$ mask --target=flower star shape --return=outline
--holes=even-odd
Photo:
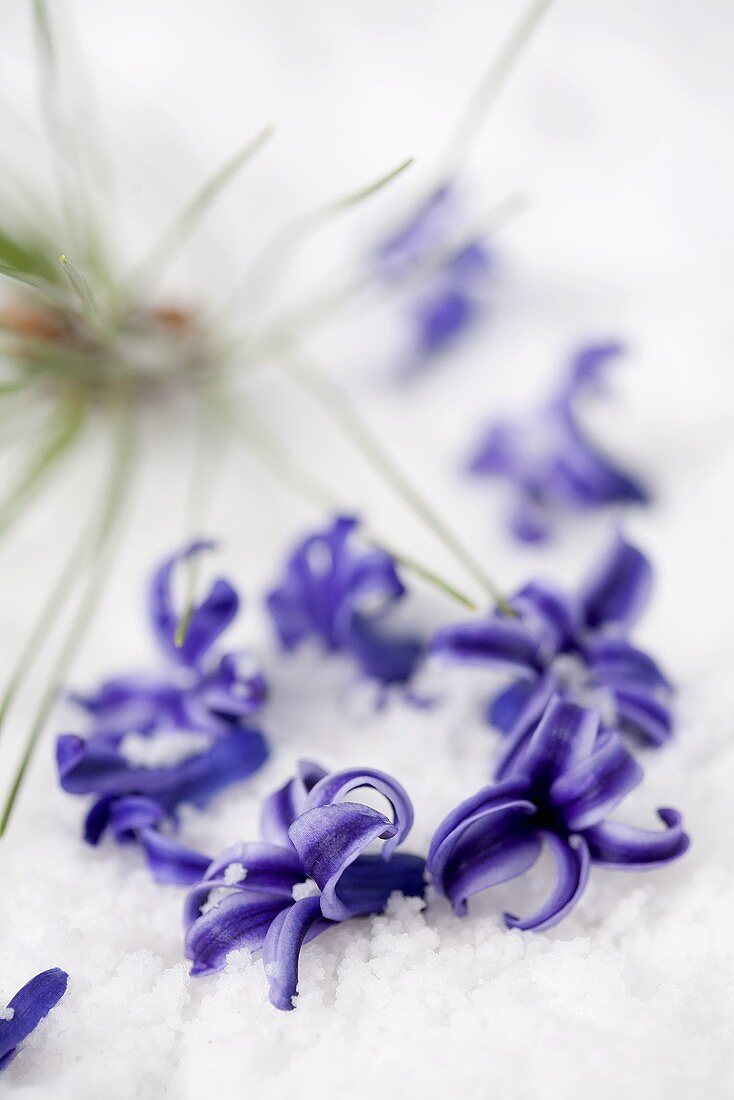
[[[36,975],[15,994],[4,1011],[0,1011],[0,1071],[4,1070],[17,1055],[19,1046],[36,1028],[61,999],[66,992],[69,975],[57,967]]]
[[[205,975],[223,968],[229,953],[244,946],[252,951],[261,950],[273,1006],[285,1010],[293,1008],[297,991],[299,954],[303,945],[333,925],[355,917],[381,912],[394,890],[409,896],[423,896],[425,861],[419,856],[394,851],[412,828],[413,808],[403,786],[382,772],[366,769],[353,769],[330,773],[310,762],[300,762],[295,778],[265,801],[262,817],[262,841],[234,846],[212,863],[202,880],[191,889],[185,906],[186,956],[193,961],[192,975]],[[349,800],[349,796],[360,788],[370,788],[384,796],[392,807],[392,818],[368,806]],[[381,854],[365,852],[375,841],[383,841]]]
[[[426,868],[435,886],[451,903],[457,916],[466,915],[468,898],[486,889],[517,877],[532,867],[545,844],[551,849],[558,877],[552,893],[536,912],[523,919],[505,913],[507,927],[539,931],[555,925],[576,905],[587,883],[592,863],[619,870],[645,870],[667,864],[683,855],[690,843],[677,810],[658,809],[665,831],[644,830],[606,820],[609,812],[643,779],[642,770],[614,733],[599,736],[599,714],[553,697],[526,748],[499,783],[485,787],[451,812],[437,829],[430,847]]]
[[[509,484],[514,499],[509,526],[517,538],[526,542],[544,542],[551,536],[557,519],[567,512],[583,512],[615,504],[647,504],[650,496],[641,482],[602,454],[583,432],[577,415],[577,402],[590,388],[598,388],[603,370],[624,350],[617,343],[585,346],[573,360],[569,374],[557,394],[528,419],[519,422],[501,421],[489,427],[470,462],[469,472],[475,475],[502,478]]]
[[[407,221],[379,247],[374,258],[377,273],[386,285],[400,292],[407,306],[411,330],[411,346],[404,372],[412,373],[448,350],[476,325],[486,308],[487,286],[493,274],[493,256],[485,242],[478,237],[457,243],[457,233],[461,233],[460,216],[454,187],[443,185],[432,192]]]
[[[486,619],[444,628],[433,637],[430,651],[459,664],[477,664],[510,672],[514,682],[491,700],[487,711],[490,722],[506,735],[495,777],[501,778],[528,740],[554,692],[577,703],[597,706],[602,716],[603,729],[615,729],[651,746],[661,746],[672,736],[671,686],[652,658],[628,642],[627,635],[647,602],[652,583],[652,567],[642,552],[617,534],[607,554],[576,596],[567,595],[548,582],[530,581],[510,602],[516,616],[494,612]]]
[[[382,550],[361,550],[353,540],[359,523],[353,517],[337,517],[327,530],[308,537],[296,549],[289,560],[283,582],[268,595],[267,605],[284,648],[292,652],[307,638],[316,638],[328,653],[342,652],[352,657],[365,677],[376,681],[383,687],[407,684],[423,653],[424,646],[417,638],[391,633],[386,623],[390,610],[407,594],[391,557]]]
[[[155,835],[164,823],[175,822],[175,809],[184,802],[202,807],[220,790],[253,774],[266,760],[269,752],[263,734],[250,723],[265,698],[265,683],[261,674],[243,669],[242,654],[212,655],[212,647],[237,612],[238,596],[226,580],[217,580],[201,604],[193,609],[184,643],[175,642],[178,623],[171,592],[173,570],[177,564],[212,546],[198,541],[167,561],[153,576],[150,599],[151,618],[156,636],[170,666],[162,675],[127,675],[104,683],[96,695],[78,700],[93,717],[93,728],[85,739],[67,732],[57,739],[56,755],[60,784],[70,794],[98,796],[85,822],[85,839],[95,845],[108,827],[118,841],[140,840],[155,875],[165,881],[183,881],[188,849],[180,849],[184,870],[165,869],[164,851],[176,842]]]

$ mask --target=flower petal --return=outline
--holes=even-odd
[[[558,686],[555,677],[549,672],[530,685],[522,708],[517,714],[513,725],[499,749],[496,760],[495,771],[495,779],[499,781],[508,778],[517,770],[515,766],[527,747],[530,739]]]
[[[515,725],[526,706],[528,700],[535,690],[537,681],[518,680],[492,698],[489,702],[487,709],[487,719],[490,724],[504,734],[508,734]]]
[[[652,658],[646,653],[636,648],[624,639],[602,635],[583,645],[583,655],[595,679],[599,684],[613,687],[629,687],[645,686],[667,692],[672,690],[670,683]]]
[[[175,640],[181,616],[174,607],[172,591],[173,572],[179,564],[204,551],[214,549],[216,544],[210,541],[199,540],[192,543],[171,557],[154,573],[149,591],[149,608],[151,620],[156,637],[163,651],[172,662],[196,667],[238,612],[239,602],[237,593],[228,581],[220,578],[215,581],[205,599],[193,608],[184,640],[179,646]]]
[[[316,784],[328,774],[325,769],[310,761],[300,760],[297,764],[295,777],[287,782],[284,786],[269,796],[264,802],[261,815],[261,833],[265,841],[289,848],[292,847],[288,831],[289,827],[298,815],[303,811],[308,793]]]
[[[9,1002],[8,1007],[12,1012],[12,1019],[0,1019],[0,1071],[6,1068],[16,1055],[18,1045],[37,1027],[40,1022],[55,1006],[66,992],[69,975],[57,967],[38,974],[22,987]]]
[[[570,409],[558,408],[558,415],[564,434],[563,445],[558,447],[553,469],[553,477],[557,485],[556,493],[580,509],[615,503],[647,503],[650,499],[647,490],[634,478],[601,453],[585,436]]]
[[[191,885],[199,881],[212,860],[209,856],[183,845],[151,828],[140,830],[139,839],[145,853],[148,865],[156,881],[163,884]]]
[[[74,703],[86,710],[94,719],[95,729],[111,736],[120,736],[132,731],[145,734],[161,728],[181,725],[184,721],[181,699],[182,692],[167,679],[159,675],[146,673],[131,673],[104,681],[97,691],[90,695],[71,693],[70,697]]]
[[[539,655],[540,642],[519,618],[494,614],[482,622],[470,622],[440,629],[434,636],[430,644],[430,652],[462,664],[478,664],[507,669],[520,676],[533,680],[540,670]]]
[[[637,687],[611,688],[616,708],[616,721],[620,730],[654,746],[663,745],[671,738],[673,729],[673,719],[669,705],[658,697],[659,691],[643,686]]]
[[[305,873],[317,883],[322,892],[321,905],[324,916],[331,920],[343,920],[353,914],[337,894],[339,879],[345,870],[375,840],[392,838],[398,829],[382,814],[368,807],[349,802],[336,805],[324,805],[308,810],[297,818],[290,827],[289,834],[299,856]]]
[[[557,880],[551,895],[535,913],[523,919],[505,912],[505,922],[508,927],[523,930],[542,931],[555,925],[575,906],[587,884],[591,861],[588,846],[582,837],[574,837],[569,841],[551,832],[541,832],[541,836],[550,846],[556,864]]]
[[[270,925],[285,906],[293,903],[270,893],[253,891],[245,892],[234,890],[217,905],[198,917],[188,928],[185,940],[185,954],[192,962],[191,974],[196,976],[214,972],[224,967],[228,954],[237,949],[245,947],[252,951],[262,948]]]
[[[380,622],[361,614],[353,613],[349,627],[347,647],[358,662],[365,675],[378,680],[384,684],[405,683],[411,678],[424,651],[424,645],[417,637],[405,636],[391,636]]]
[[[635,622],[648,600],[652,585],[652,568],[648,560],[641,551],[627,542],[618,533],[612,546],[596,571],[583,587],[580,596],[586,622],[591,629],[611,624],[628,629]]]
[[[315,785],[308,795],[304,804],[304,809],[309,809],[342,803],[351,792],[367,787],[372,788],[384,796],[391,803],[395,832],[383,847],[383,857],[388,860],[396,847],[407,837],[413,823],[413,807],[405,789],[395,780],[385,773],[372,769],[357,769],[344,770],[328,774]]]
[[[569,831],[578,832],[601,821],[624,797],[643,780],[643,771],[615,733],[609,733],[598,745],[591,755],[555,780],[550,789],[549,800]]]
[[[345,869],[339,880],[337,890],[338,896],[353,915],[382,912],[392,892],[398,892],[406,896],[423,896],[425,889],[425,859],[409,853],[396,852],[387,861],[378,855],[363,855]]]
[[[306,939],[330,927],[331,922],[324,920],[322,916],[319,897],[306,897],[281,912],[271,924],[263,945],[263,960],[269,984],[270,1001],[276,1008],[287,1011],[295,1008],[294,999],[297,994],[299,953]]]
[[[249,776],[263,764],[268,755],[268,748],[263,736],[258,730],[236,727],[231,732],[214,740],[210,748],[173,766],[153,768],[130,765],[120,750],[103,738],[95,735],[85,740],[71,734],[61,735],[57,740],[57,764],[62,788],[72,794],[122,794],[139,793],[153,796],[168,812],[183,801],[203,806],[215,793],[234,782]]]
[[[512,766],[512,774],[523,774],[534,783],[551,783],[559,776],[590,755],[595,745],[599,729],[599,716],[597,712],[563,700],[560,696],[554,694],[523,751],[517,757]]]
[[[536,580],[525,585],[512,599],[512,605],[520,614],[524,623],[542,640],[542,658],[544,662],[550,661],[570,640],[575,632],[578,619],[578,612],[574,602],[555,586],[545,581]]]
[[[610,821],[604,821],[584,831],[583,835],[587,842],[594,862],[621,870],[643,870],[663,865],[683,855],[690,845],[690,839],[683,829],[682,818],[679,812],[673,809],[661,808],[656,812],[666,827],[664,831],[645,830]]]
[[[213,861],[188,893],[184,910],[184,920],[187,927],[198,918],[202,905],[206,902],[213,890],[223,888],[246,892],[267,893],[288,901],[292,900],[293,888],[296,884],[304,881],[306,876],[291,844],[286,848],[263,842],[239,843],[229,848]],[[233,865],[240,874],[234,880],[228,876],[227,871]]]
[[[526,789],[523,783],[509,781],[484,788],[455,808],[439,825],[432,839],[427,860],[427,870],[436,887],[451,899],[457,914],[466,912],[466,898],[481,888],[521,873],[512,869],[531,857],[531,846],[526,843],[530,821],[536,812],[535,806],[525,796]],[[522,842],[514,844],[518,836]]]

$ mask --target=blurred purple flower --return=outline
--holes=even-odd
[[[521,875],[536,863],[544,843],[552,850],[558,879],[550,896],[535,913],[523,919],[505,913],[505,923],[511,928],[543,930],[559,922],[576,904],[585,888],[592,863],[620,870],[644,870],[662,866],[683,855],[690,844],[678,812],[668,808],[657,810],[665,829],[661,831],[642,830],[607,820],[607,815],[644,777],[641,769],[614,733],[599,734],[599,714],[553,696],[532,736],[499,783],[485,787],[451,812],[437,829],[430,847],[426,868],[436,888],[448,898],[458,916],[466,914],[468,898],[488,888]]]
[[[66,992],[69,975],[59,968],[53,968],[37,975],[21,988],[10,1001],[5,1011],[0,1013],[0,1072],[6,1068],[17,1055],[19,1044],[30,1034],[61,999]]]
[[[397,574],[393,560],[382,550],[361,550],[353,544],[358,522],[352,517],[338,517],[327,530],[308,537],[296,548],[287,565],[283,582],[267,597],[267,605],[275,623],[282,645],[291,652],[307,638],[317,638],[327,651],[346,653],[354,659],[363,675],[384,685],[404,684],[410,679],[425,648],[416,637],[390,634],[386,625],[387,614],[405,595],[406,591]]]
[[[223,968],[229,953],[244,946],[253,951],[262,949],[272,1004],[279,1009],[292,1010],[297,991],[299,955],[302,945],[334,924],[355,917],[381,912],[394,890],[410,896],[423,896],[424,859],[395,851],[412,827],[413,809],[405,791],[396,781],[379,771],[354,769],[331,773],[310,762],[300,762],[295,777],[266,800],[262,816],[262,842],[241,844],[223,853],[189,893],[185,907],[186,953],[193,963],[192,975],[204,975]],[[381,793],[392,806],[392,817],[348,799],[353,791],[367,787]],[[380,855],[363,853],[377,839],[385,841]]]
[[[528,419],[516,422],[500,420],[487,430],[470,463],[471,474],[501,478],[509,483],[514,501],[510,521],[512,532],[523,542],[542,542],[552,535],[555,523],[563,513],[586,511],[613,504],[647,504],[650,498],[644,486],[601,453],[582,431],[576,412],[577,400],[589,389],[599,387],[608,363],[620,355],[623,349],[618,343],[585,346],[576,356],[559,392]]]
[[[650,745],[663,745],[672,733],[671,686],[652,658],[629,642],[626,637],[647,602],[652,583],[652,566],[641,552],[618,535],[606,556],[576,596],[567,595],[551,584],[538,580],[528,583],[510,602],[517,615],[511,617],[495,610],[488,618],[441,629],[433,639],[429,650],[459,664],[478,664],[510,672],[514,682],[489,702],[488,720],[507,735],[495,777],[502,778],[526,744],[553,693],[580,704],[598,707],[604,729],[628,733]]]
[[[412,373],[449,349],[473,327],[485,311],[487,286],[493,273],[493,257],[485,242],[477,238],[457,244],[457,238],[461,231],[461,213],[454,190],[446,185],[431,194],[404,225],[379,246],[374,258],[377,273],[386,285],[405,300],[412,334],[407,369]]]

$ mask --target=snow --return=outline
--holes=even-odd
[[[728,136],[734,100],[729,56],[733,13],[723,0],[696,5],[560,0],[519,71],[474,160],[480,211],[518,186],[528,190],[535,205],[502,233],[501,279],[492,320],[475,342],[410,389],[387,386],[386,338],[357,314],[313,346],[351,389],[386,444],[507,590],[537,572],[572,587],[595,562],[609,534],[610,516],[573,521],[547,553],[514,547],[502,532],[500,494],[457,473],[482,424],[497,413],[521,411],[546,393],[568,350],[585,338],[628,338],[631,352],[612,379],[613,397],[589,410],[590,424],[605,446],[650,480],[658,503],[631,516],[625,527],[656,563],[655,597],[637,633],[678,686],[678,731],[669,749],[640,753],[647,779],[618,816],[652,828],[656,806],[680,807],[694,843],[683,861],[639,876],[595,869],[580,907],[558,928],[537,936],[504,929],[501,912],[527,910],[551,881],[547,865],[476,900],[460,921],[441,898],[392,900],[385,914],[331,929],[303,949],[297,1009],[285,1014],[270,1007],[262,961],[240,951],[218,975],[191,980],[182,954],[181,889],[155,885],[134,846],[84,846],[80,834],[85,802],[57,789],[49,728],[1,856],[5,903],[0,909],[0,1002],[40,970],[59,965],[70,973],[69,993],[29,1039],[1,1082],[8,1093],[29,1100],[148,1100],[247,1095],[261,1100],[456,1096],[505,1100],[730,1097],[734,1086],[731,914],[734,910],[734,684],[731,490],[734,462],[729,210],[734,183]],[[127,212],[146,203],[163,218],[206,171],[272,115],[284,124],[270,167],[260,161],[211,218],[211,235],[171,279],[174,289],[211,270],[213,291],[232,282],[276,209],[281,218],[374,177],[412,150],[427,163],[517,6],[479,1],[346,5],[324,0],[307,5],[157,3],[123,8],[109,0],[73,4],[108,125],[123,127]],[[426,669],[419,687],[441,701],[419,710],[394,693],[381,711],[342,658],[279,654],[260,603],[292,539],[322,520],[233,450],[223,456],[207,523],[224,547],[216,563],[242,587],[246,605],[230,639],[260,656],[272,691],[261,721],[275,752],[255,779],[221,795],[208,811],[182,813],[181,839],[210,853],[257,837],[261,799],[287,779],[301,755],[331,767],[362,766],[385,769],[407,786],[417,818],[405,848],[422,853],[444,813],[487,780],[496,743],[481,714],[495,679],[478,670]],[[77,685],[141,664],[152,649],[143,619],[143,583],[150,565],[183,538],[192,430],[172,418],[147,424],[145,466],[119,561],[73,677]],[[273,375],[253,385],[253,402],[303,459],[393,542],[478,595],[460,569],[353,454],[338,431]],[[0,668],[9,668],[73,536],[77,503],[91,492],[98,447],[4,545]],[[0,741],[3,781],[10,775],[46,681],[46,650]],[[403,617],[432,629],[461,612],[407,575],[414,593]],[[27,4],[13,0],[4,16],[4,52],[22,49]],[[153,103],[174,123],[197,162],[162,141]],[[327,271],[336,251],[328,233],[307,262]],[[2,78],[24,90],[23,51]],[[357,239],[373,224],[378,201],[354,221]],[[161,169],[161,193],[141,167],[151,154]],[[53,728],[75,729],[76,716],[58,711]]]

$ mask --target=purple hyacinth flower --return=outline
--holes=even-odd
[[[239,596],[229,582],[221,578],[215,580],[205,598],[192,609],[184,639],[179,645],[176,636],[182,613],[176,607],[173,590],[176,569],[183,563],[215,547],[213,542],[198,540],[168,559],[154,572],[150,585],[148,607],[151,627],[163,660],[163,669],[122,675],[105,681],[97,691],[89,695],[76,694],[71,697],[91,715],[96,730],[109,734],[136,732],[144,734],[165,730],[187,729],[218,734],[245,723],[261,709],[267,693],[264,677],[246,653],[219,653],[216,644],[239,610]]]
[[[449,349],[473,327],[486,310],[487,290],[493,270],[493,257],[485,241],[477,238],[457,244],[462,235],[461,212],[454,189],[445,185],[432,192],[404,224],[379,246],[374,257],[374,267],[379,277],[400,300],[410,321],[410,347],[405,373],[413,373]]]
[[[230,952],[245,946],[251,951],[262,950],[272,1004],[279,1009],[292,1010],[297,992],[299,955],[302,946],[334,924],[355,917],[381,912],[395,890],[409,896],[424,896],[424,859],[395,850],[412,827],[413,809],[403,787],[384,773],[368,769],[353,769],[332,773],[311,762],[300,762],[296,776],[267,800],[263,809],[260,842],[240,844],[221,854],[189,893],[185,906],[186,954],[193,964],[192,975],[204,975],[223,968]],[[372,788],[385,797],[393,809],[390,816],[349,799],[358,788]],[[383,841],[381,854],[364,853],[377,840]]]
[[[308,638],[317,638],[328,652],[344,652],[354,659],[363,675],[384,685],[404,684],[410,679],[423,652],[423,645],[416,637],[391,634],[387,624],[388,612],[407,594],[392,559],[382,550],[364,550],[355,545],[357,522],[353,517],[338,517],[328,529],[308,537],[296,549],[289,560],[282,583],[268,595],[267,605],[284,649],[292,651]]]
[[[57,740],[57,764],[61,786],[71,794],[98,796],[88,816],[84,838],[96,844],[107,829],[120,842],[138,841],[158,881],[189,882],[200,876],[202,857],[179,845],[162,830],[176,824],[176,809],[182,802],[202,806],[224,787],[250,776],[266,761],[269,752],[263,733],[251,724],[266,697],[265,680],[245,653],[217,653],[216,644],[238,610],[239,598],[229,582],[218,578],[202,602],[193,608],[185,637],[179,646],[176,636],[179,618],[172,595],[175,567],[214,545],[200,540],[169,559],[154,573],[150,590],[150,615],[153,631],[166,663],[162,672],[132,674],[107,680],[93,696],[75,698],[92,717],[92,730],[86,738],[64,733]],[[132,806],[140,810],[144,803],[155,820],[123,827],[119,822]]]
[[[690,844],[678,812],[669,808],[657,810],[665,830],[644,830],[606,820],[609,813],[643,779],[642,770],[614,733],[600,734],[598,713],[552,696],[534,732],[500,782],[486,787],[454,809],[435,831],[426,866],[435,887],[448,898],[458,916],[466,914],[468,898],[492,886],[513,879],[531,868],[546,844],[554,858],[557,879],[551,894],[536,912],[524,918],[505,913],[507,927],[539,931],[555,925],[576,905],[587,883],[592,863],[620,870],[645,870],[664,865],[682,856]]]
[[[651,746],[662,746],[672,735],[671,686],[653,659],[630,643],[626,637],[646,604],[652,586],[652,567],[642,552],[617,535],[608,553],[577,595],[569,596],[545,581],[530,581],[510,601],[515,617],[495,611],[488,618],[441,629],[433,638],[430,650],[454,662],[503,669],[512,675],[512,683],[489,703],[488,720],[507,736],[496,774],[501,779],[532,733],[553,693],[580,704],[594,706],[601,712],[603,729],[625,733]]]
[[[61,999],[66,992],[69,975],[57,967],[38,974],[22,987],[10,1001],[5,1011],[0,1013],[0,1071],[4,1070],[17,1055],[19,1046],[26,1037],[32,1033],[39,1024]]]
[[[650,496],[641,483],[600,452],[582,431],[576,411],[577,402],[588,390],[599,387],[604,370],[624,349],[618,344],[588,345],[577,354],[559,392],[528,419],[521,422],[499,421],[486,431],[470,462],[469,469],[472,474],[502,478],[510,485],[512,492],[511,530],[516,537],[525,542],[543,542],[551,536],[557,519],[564,513],[586,511],[614,504],[647,504]]]

